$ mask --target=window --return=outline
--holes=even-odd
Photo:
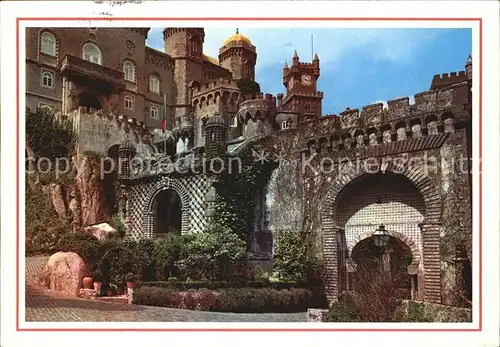
[[[41,44],[40,51],[45,54],[52,56],[56,56],[56,40],[55,36],[48,32],[45,32],[41,34]]]
[[[160,80],[157,76],[153,75],[152,74],[149,78],[149,91],[155,93],[160,94]]]
[[[124,101],[125,107],[126,108],[132,110],[133,110],[134,106],[134,101],[132,96],[128,95],[129,96],[126,96]]]
[[[229,126],[233,128],[234,128],[238,127],[237,118],[236,116],[232,116],[230,120],[230,122]]]
[[[194,53],[198,52],[198,43],[197,41],[193,39],[191,42],[191,49],[192,53]]]
[[[91,62],[97,64],[101,64],[102,62],[102,57],[101,52],[98,46],[92,43],[88,43],[83,46],[83,59]]]
[[[311,104],[307,103],[305,105],[305,110],[306,112],[310,112],[311,110]]]
[[[125,61],[123,65],[123,69],[124,77],[126,81],[135,82],[135,68],[134,64],[130,61]]]
[[[54,80],[53,73],[48,71],[43,71],[41,77],[41,83],[43,87],[49,88],[53,88],[54,84]]]
[[[290,122],[291,124],[290,120],[286,121],[283,121],[281,124],[281,129],[284,130],[289,129],[290,127]]]
[[[158,118],[159,114],[159,111],[157,106],[151,106],[150,111],[150,117],[153,119],[158,119],[159,117]]]

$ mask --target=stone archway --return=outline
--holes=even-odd
[[[390,162],[385,168],[384,173],[392,173],[403,176],[416,188],[421,195],[424,202],[424,220],[419,225],[422,237],[423,267],[428,269],[424,275],[424,300],[431,302],[441,302],[440,257],[439,250],[440,228],[439,224],[442,210],[441,196],[434,184],[427,175],[412,167],[403,168],[395,166]],[[323,200],[321,210],[321,217],[323,237],[323,248],[325,263],[325,291],[329,301],[336,301],[342,289],[340,275],[345,267],[346,258],[340,259],[343,248],[347,246],[342,239],[343,233],[343,227],[338,224],[334,214],[338,198],[343,189],[358,178],[370,174],[364,165],[356,167],[350,163],[341,167],[337,176],[333,181]],[[382,221],[374,221],[375,225]]]
[[[171,190],[175,192],[180,199],[180,230],[181,234],[187,233],[189,230],[189,198],[187,189],[177,180],[168,178],[164,178],[153,186],[146,195],[147,197],[146,202],[143,209],[144,213],[143,229],[147,238],[153,238],[155,233],[157,209],[157,201],[158,195],[165,191]]]

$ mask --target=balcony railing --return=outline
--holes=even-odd
[[[81,75],[90,78],[99,80],[105,82],[111,83],[120,87],[125,87],[124,75],[122,71],[115,70],[111,68],[88,61],[78,57],[67,54],[64,58],[61,63],[61,73],[69,73]]]

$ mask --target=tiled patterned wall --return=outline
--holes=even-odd
[[[340,198],[339,204],[336,210],[338,223],[345,226],[346,241],[349,253],[362,234],[370,234],[381,224],[385,225],[387,230],[404,235],[417,245],[418,249],[422,250],[421,232],[418,224],[424,220],[425,206],[424,201],[416,188],[404,177],[393,175],[371,175],[351,187],[347,187]]]
[[[127,235],[131,238],[136,239],[153,237],[154,217],[154,206],[153,202],[156,194],[165,189],[171,189],[177,192],[181,198],[182,218],[181,233],[199,232],[203,231],[206,225],[205,210],[205,198],[207,191],[207,180],[205,176],[201,175],[195,176],[187,176],[180,178],[172,178],[164,177],[151,182],[146,182],[134,185],[130,187],[129,197]]]

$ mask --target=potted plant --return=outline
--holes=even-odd
[[[96,290],[100,293],[102,286],[103,273],[102,272],[98,267],[93,273],[92,275],[93,279],[94,283],[93,281],[94,289]]]
[[[85,289],[91,289],[92,287],[93,282],[93,278],[89,276],[85,276],[82,281]]]
[[[136,275],[134,273],[130,272],[125,276],[125,280],[127,285],[127,288],[134,288],[134,287],[136,280]]]

